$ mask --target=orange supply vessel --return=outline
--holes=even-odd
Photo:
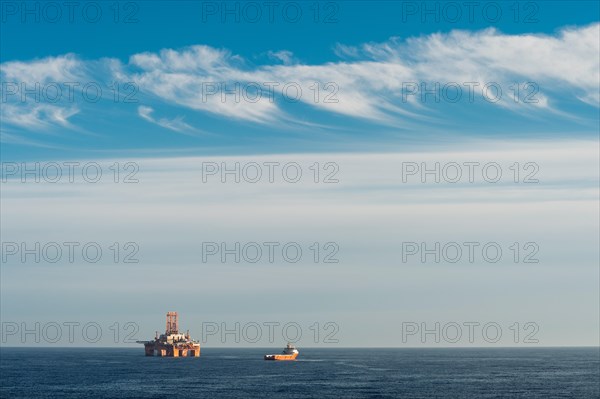
[[[290,343],[288,343],[286,347],[283,351],[282,354],[272,354],[266,355],[264,356],[264,360],[284,361],[288,361],[295,360],[300,352]]]
[[[165,333],[159,336],[157,331],[155,340],[147,341],[137,341],[137,343],[144,344],[146,356],[173,357],[200,357],[200,343],[191,339],[189,333],[184,334],[178,332],[178,316],[177,312],[167,312],[166,329]]]

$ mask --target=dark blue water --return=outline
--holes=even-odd
[[[598,348],[440,349],[303,349],[297,362],[268,362],[261,359],[265,349],[204,349],[200,358],[156,358],[143,356],[143,349],[64,349],[2,348],[0,352],[0,393],[3,398],[161,398],[165,397],[196,398],[394,398],[600,398],[600,352]]]

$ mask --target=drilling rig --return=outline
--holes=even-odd
[[[200,342],[190,339],[189,330],[184,334],[179,332],[178,316],[178,312],[168,312],[166,315],[166,329],[164,334],[159,335],[157,330],[154,340],[148,341],[137,341],[137,343],[144,344],[146,356],[173,357],[200,357]]]

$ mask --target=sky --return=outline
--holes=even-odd
[[[450,2],[375,1],[319,2],[239,2],[165,1],[78,2],[72,9],[60,3],[2,1],[0,33],[1,123],[0,129],[2,242],[1,289],[2,345],[132,345],[111,335],[133,321],[137,340],[151,338],[168,310],[180,311],[181,323],[209,346],[266,346],[286,340],[247,339],[242,328],[250,323],[297,323],[303,331],[299,346],[575,346],[599,344],[599,253],[600,5],[594,1]],[[95,322],[103,328],[102,340],[49,341],[42,326]],[[502,333],[497,342],[478,331],[472,343],[466,336],[468,323],[500,326]],[[91,261],[81,248],[103,251],[98,261]],[[463,327],[460,340],[448,337],[455,323]],[[64,243],[77,242],[72,262]],[[40,333],[21,334],[39,323]],[[220,335],[240,324],[239,334]],[[271,262],[267,243],[275,243]],[[57,242],[63,254],[53,259]],[[439,324],[438,333],[422,334]]]

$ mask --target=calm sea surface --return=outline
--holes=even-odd
[[[144,357],[143,349],[17,348],[1,348],[0,353],[0,397],[7,398],[263,398],[269,397],[286,398],[519,398],[600,398],[600,348],[440,349],[302,349],[297,362],[268,362],[261,359],[266,349],[203,349],[201,358],[166,358]]]

